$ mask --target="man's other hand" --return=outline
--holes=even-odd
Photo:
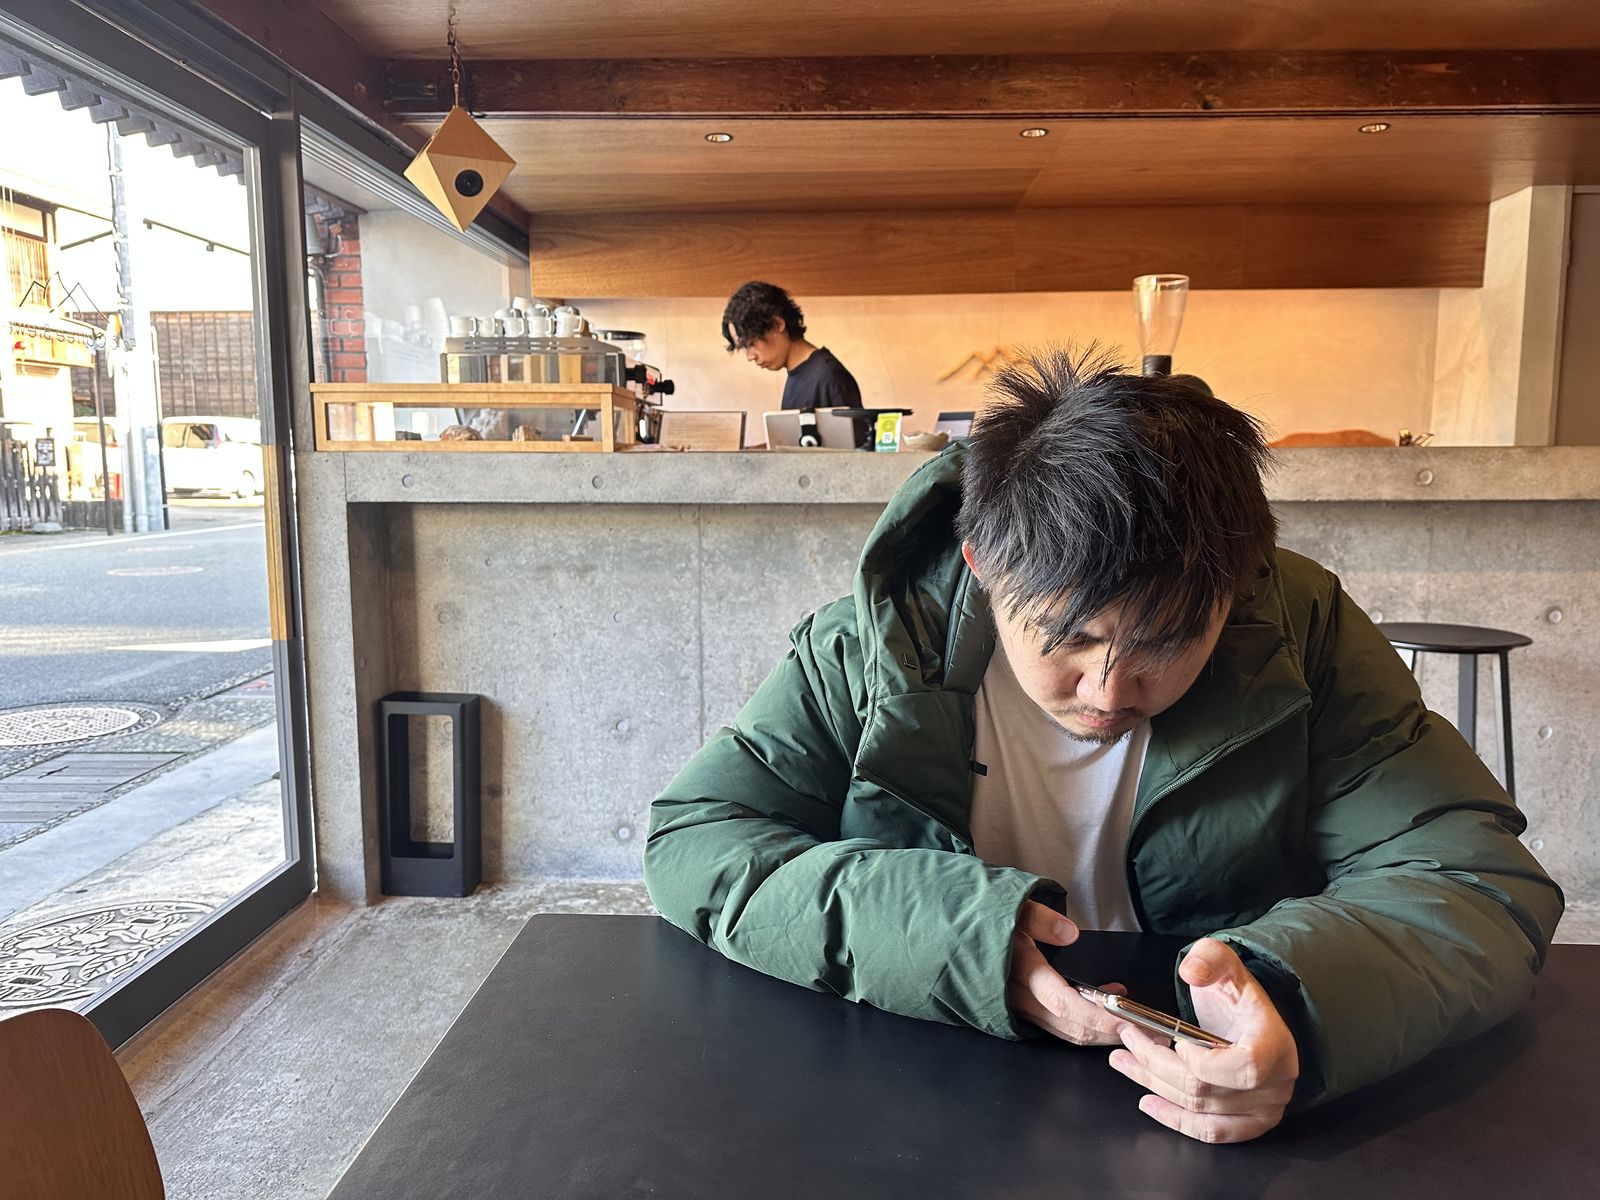
[[[1080,1045],[1115,1045],[1118,1041],[1118,1029],[1125,1023],[1083,997],[1048,963],[1036,943],[1065,947],[1078,939],[1078,928],[1069,920],[1043,904],[1030,900],[1025,901],[1013,936],[1012,957],[1007,989],[1008,1004],[1014,1013],[1056,1037]],[[1102,990],[1125,995],[1126,989],[1119,984],[1101,984]]]
[[[1197,941],[1179,967],[1180,978],[1189,985],[1199,1025],[1233,1042],[1229,1048],[1209,1048],[1181,1041],[1172,1045],[1125,1023],[1121,1035],[1124,1047],[1110,1054],[1111,1066],[1150,1091],[1138,1105],[1148,1116],[1189,1137],[1212,1143],[1243,1142],[1259,1136],[1278,1124],[1292,1095],[1299,1068],[1297,1049],[1290,1031],[1264,991],[1229,945],[1209,938]]]

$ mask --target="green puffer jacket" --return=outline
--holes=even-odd
[[[1561,893],[1518,839],[1526,820],[1451,724],[1425,709],[1411,673],[1329,571],[1283,550],[1225,627],[1210,665],[1176,705],[1154,718],[1125,856],[1134,907],[1145,931],[1227,941],[1266,987],[1296,1034],[1303,1065],[1295,1108],[1348,1092],[1499,1022],[1525,1003],[1564,905]],[[666,919],[734,960],[776,977],[909,1016],[963,1024],[1009,1039],[1027,1035],[1005,1003],[1012,930],[1025,897],[1060,905],[1060,884],[974,857],[969,821],[974,698],[995,641],[986,599],[963,562],[954,532],[964,451],[957,446],[921,468],[890,501],[862,553],[853,595],[824,606],[792,632],[792,647],[733,723],[711,739],[654,803],[644,866],[650,896]]]

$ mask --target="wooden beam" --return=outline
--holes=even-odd
[[[799,294],[843,296],[1007,292],[1124,290],[1137,274],[1159,271],[1186,272],[1197,288],[1478,287],[1483,277],[1486,205],[1238,205],[903,212],[818,212],[569,216],[536,218],[530,230],[533,293],[588,298],[725,296],[750,278],[772,278]]]
[[[466,63],[464,97],[472,111],[493,116],[724,116],[787,117],[1022,116],[1046,118],[1152,115],[1312,115],[1516,112],[1600,112],[1600,50],[1344,53],[1124,53],[1072,55],[718,59],[472,61]],[[395,59],[386,65],[385,106],[393,113],[421,117],[448,109],[451,91],[446,62]]]

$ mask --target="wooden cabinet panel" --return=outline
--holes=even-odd
[[[763,278],[808,295],[882,295],[1123,289],[1138,273],[1182,271],[1204,288],[1475,287],[1481,282],[1488,209],[1480,205],[1227,206],[1223,205],[948,211],[618,215],[606,217],[540,219],[531,227],[533,291],[546,296],[619,297],[726,296],[748,279]]]
[[[750,279],[773,279],[799,294],[913,294],[1015,290],[1011,213],[977,212],[896,213],[876,212],[623,216],[578,220],[568,218],[537,220],[530,229],[533,292],[548,296],[725,296]]]

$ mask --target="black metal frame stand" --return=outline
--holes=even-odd
[[[482,879],[479,696],[474,694],[398,692],[378,701],[382,764],[379,805],[381,890],[385,895],[464,896],[471,894]],[[411,836],[410,716],[449,717],[452,721],[452,754],[453,840],[449,842],[418,842]]]

